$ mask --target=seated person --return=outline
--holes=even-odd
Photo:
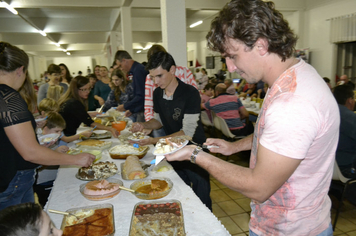
[[[22,236],[27,235],[29,236],[36,235],[43,236],[41,235],[61,236],[63,232],[55,227],[51,221],[47,213],[43,211],[40,205],[33,203],[24,203],[22,204],[14,205],[6,208],[0,212],[0,229],[1,235]]]
[[[238,97],[234,95],[226,94],[226,85],[220,82],[215,88],[215,98],[211,99],[204,104],[205,109],[214,111],[216,115],[224,119],[226,122],[231,132],[236,135],[239,136],[251,134],[253,132],[253,128],[251,125],[247,125],[241,120],[248,117],[249,115],[248,111],[245,108]]]
[[[108,96],[107,101],[106,99],[103,109],[104,113],[112,107],[117,107],[117,106],[125,103],[128,101],[132,100],[134,96],[132,83],[130,81],[126,80],[124,73],[119,69],[115,69],[111,74],[110,81],[110,85],[112,89]]]
[[[341,172],[345,177],[350,178],[356,178],[356,135],[356,115],[353,110],[355,103],[354,95],[352,87],[348,84],[344,84],[335,87],[333,93],[339,107],[340,118],[339,140],[336,152],[336,160]],[[345,198],[350,202],[356,206],[356,183],[349,185],[345,194]],[[337,191],[338,187],[336,184],[332,184],[330,188]]]
[[[257,98],[265,99],[264,98],[267,90],[265,90],[265,83],[263,81],[259,81],[256,86],[257,88]],[[266,86],[268,86],[267,83]]]
[[[210,83],[209,83],[204,87],[204,91],[202,95],[201,96],[201,109],[204,110],[205,110],[204,104],[211,99],[214,95],[215,85]],[[208,116],[210,121],[212,122],[211,112],[208,110],[204,111],[206,112]]]
[[[202,95],[201,96],[201,108],[204,109],[205,109],[203,105],[208,101],[214,96],[214,92],[215,86],[214,84],[209,83],[204,87],[204,91]]]
[[[351,81],[349,79],[347,75],[345,74],[341,76],[339,82],[338,80],[337,85],[341,85],[346,84],[350,86],[351,86],[352,90],[356,89],[355,88],[355,84]]]
[[[336,152],[336,160],[338,164],[340,169],[344,176],[349,178],[356,177],[355,169],[353,172],[351,168],[356,168],[356,115],[353,110],[355,103],[354,94],[352,88],[348,85],[344,84],[335,87],[333,93],[335,97],[339,107],[340,117],[340,130],[339,141],[338,146]]]
[[[236,94],[236,90],[234,84],[232,80],[228,78],[227,77],[224,81],[224,83],[226,86],[227,87],[226,92],[227,93],[231,95],[235,95]]]
[[[46,146],[61,153],[65,153],[70,149],[66,146],[66,142],[69,142],[79,139],[83,136],[88,137],[92,134],[92,131],[85,131],[80,134],[75,135],[67,137],[62,132],[66,125],[66,124],[63,118],[59,113],[55,112],[49,112],[45,115],[47,116],[46,123],[42,130],[42,135],[45,135],[55,133],[59,134],[60,136],[56,142],[51,142],[47,145],[45,144],[42,146]],[[40,204],[44,207],[46,203],[55,179],[56,179],[58,166],[43,166],[37,170],[37,176],[36,181],[34,185],[34,190],[37,194],[39,199]],[[60,140],[64,140],[65,142],[60,142]]]
[[[257,89],[257,85],[256,83],[254,84],[248,84],[248,89],[247,91],[240,94],[239,97],[242,98],[242,97],[244,98],[248,97],[252,98],[256,97],[257,99],[258,94]]]

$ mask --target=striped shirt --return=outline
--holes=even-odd
[[[243,107],[243,105],[240,100],[236,95],[230,95],[226,93],[218,95],[216,98],[211,99],[207,102],[204,105],[207,110],[211,110],[215,112],[216,115],[224,119],[226,122],[230,130],[234,130],[241,129],[244,127],[244,123],[241,121],[240,116],[239,109]]]

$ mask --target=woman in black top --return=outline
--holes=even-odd
[[[18,92],[25,80],[29,59],[26,53],[22,50],[5,42],[0,42],[0,146],[0,210],[12,205],[27,202],[34,202],[34,196],[32,188],[34,180],[35,169],[40,165],[70,165],[89,166],[96,157],[87,153],[83,153],[73,157],[72,155],[60,153],[39,145],[35,132],[36,124],[33,115],[28,109],[27,104]]]
[[[119,133],[116,129],[98,123],[94,123],[87,111],[88,109],[88,98],[91,88],[88,78],[81,76],[76,76],[71,82],[68,91],[63,95],[59,101],[60,110],[59,112],[62,116],[66,122],[66,127],[63,131],[66,136],[70,136],[75,135],[77,130],[82,122],[83,123],[91,127],[95,127],[95,126],[99,129],[111,131],[114,137],[117,137]]]

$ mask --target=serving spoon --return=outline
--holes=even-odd
[[[80,219],[75,215],[71,213],[67,212],[60,211],[56,210],[48,209],[48,211],[52,213],[64,215],[69,216],[67,215],[73,216],[78,220]]]

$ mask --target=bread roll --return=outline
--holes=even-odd
[[[141,179],[146,177],[145,171],[143,169],[139,161],[139,158],[136,156],[128,156],[124,164],[124,170],[123,170],[127,177],[127,178],[131,180],[136,179]]]

